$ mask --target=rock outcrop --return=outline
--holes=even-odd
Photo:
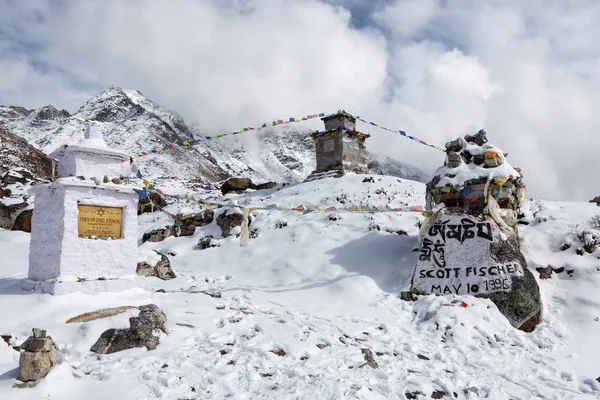
[[[11,230],[15,231],[16,230],[25,232],[30,233],[31,231],[31,224],[33,212],[33,209],[28,209],[20,212],[17,216],[12,226]]]
[[[223,195],[230,193],[242,193],[248,189],[257,190],[263,190],[272,188],[278,185],[274,182],[268,182],[257,184],[253,183],[251,179],[249,178],[233,177],[224,182],[221,187],[221,191]]]
[[[109,354],[133,348],[145,347],[149,350],[154,350],[160,344],[159,337],[154,334],[160,332],[167,333],[165,326],[166,320],[166,315],[154,304],[143,305],[138,307],[140,311],[138,317],[133,317],[129,319],[130,325],[130,329],[110,329],[104,332],[90,350],[95,353],[100,354]]]
[[[63,361],[62,355],[50,336],[47,336],[46,331],[40,329],[34,328],[32,334],[20,347],[19,371],[18,380],[24,383],[15,385],[22,388],[34,386],[49,373],[52,368]]]
[[[242,211],[237,208],[230,208],[226,209],[218,215],[216,220],[217,224],[222,230],[222,237],[228,237],[233,229],[241,226],[244,220]],[[249,227],[253,219],[250,214],[248,222]]]
[[[166,255],[158,252],[156,252],[159,257],[160,255],[160,260],[154,264],[145,262],[140,262],[137,264],[136,273],[137,275],[149,277],[156,277],[163,280],[168,280],[176,278],[176,276],[172,269],[170,261]]]
[[[158,193],[154,191],[148,191],[148,198],[140,198],[138,204],[138,215],[145,213],[154,212],[159,210],[154,206],[165,207],[167,203],[162,196]]]
[[[534,329],[540,319],[541,303],[539,288],[520,249],[517,227],[517,211],[523,199],[524,189],[521,173],[507,163],[503,151],[488,143],[484,130],[474,135],[468,135],[446,144],[447,159],[444,166],[437,171],[434,178],[427,186],[427,216],[419,232],[420,252],[410,290],[411,294],[466,294],[490,299],[514,327],[529,332]]]

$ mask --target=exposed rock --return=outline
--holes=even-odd
[[[550,266],[544,267],[546,268],[540,267],[536,268],[536,270],[539,274],[539,278],[542,279],[550,279],[552,275],[553,271],[553,268]]]
[[[33,333],[19,348],[21,351],[19,362],[19,372],[18,379],[28,384],[20,384],[15,386],[22,388],[29,387],[33,387],[50,372],[51,368],[61,363],[63,359],[61,354],[51,337],[46,336],[46,331],[34,328]]]
[[[261,190],[270,189],[276,187],[278,183],[272,182],[267,182],[258,184],[254,184],[250,178],[231,177],[221,185],[221,191],[224,196],[228,193],[241,193],[248,189],[257,190]]]
[[[46,181],[52,179],[52,160],[45,154],[31,145],[24,139],[16,135],[10,131],[0,123],[0,175],[10,170],[17,169],[20,171],[27,170],[21,179],[13,180],[14,174],[4,175],[1,181],[6,184],[11,184],[20,181],[21,184],[28,179],[33,181],[42,180]]]
[[[221,189],[222,194],[225,195],[232,192],[235,193],[240,193],[248,189],[250,189],[253,184],[251,178],[246,178],[234,177],[228,179],[222,184]]]
[[[169,237],[174,235],[174,226],[165,226],[164,228],[160,228],[144,233],[142,239],[142,243],[147,242],[145,241],[152,242],[160,242]]]
[[[169,260],[167,256],[161,253],[155,252],[161,256],[161,259],[153,266],[145,262],[141,262],[137,264],[136,273],[138,275],[150,277],[156,277],[163,280],[168,280],[176,278],[176,276],[173,271]]]
[[[267,182],[263,183],[257,184],[252,184],[250,188],[256,190],[264,190],[273,188],[277,186],[277,183],[275,182]]]
[[[103,178],[103,183],[109,183],[110,181],[108,176],[106,174]]]
[[[22,231],[30,233],[31,231],[31,222],[33,213],[33,209],[25,210],[18,214],[12,227],[11,230],[15,231],[16,230]]]
[[[482,128],[477,134],[473,135],[466,135],[464,139],[466,140],[464,141],[471,143],[475,143],[480,146],[481,146],[488,142],[486,133]]]
[[[180,231],[179,236],[192,236],[195,232],[196,228],[208,225],[213,222],[214,215],[214,211],[206,209],[205,211],[196,214],[192,217],[184,219],[180,227]]]
[[[3,203],[0,203],[0,228],[8,229],[12,228],[18,215],[20,214],[22,210],[28,206],[28,204],[25,200],[19,203],[7,205]]]
[[[143,213],[147,213],[157,211],[157,207],[152,207],[152,204],[156,206],[157,205],[160,207],[165,207],[167,204],[163,197],[157,192],[153,191],[148,191],[148,198],[142,199],[141,197],[138,202],[138,215]]]
[[[446,164],[448,168],[456,168],[460,166],[463,162],[462,158],[460,154],[456,152],[450,152],[447,157],[447,159]]]
[[[209,248],[218,247],[221,245],[213,239],[215,238],[211,235],[207,235],[199,239],[197,246],[201,250]]]
[[[121,185],[122,184],[122,180],[120,178],[116,177],[114,178],[112,178],[111,181],[113,184]]]
[[[223,237],[228,237],[232,229],[241,225],[243,221],[243,215],[238,212],[232,212],[231,210],[227,210],[217,216],[217,225],[221,228]],[[249,219],[248,225],[250,225],[252,221],[251,215]]]
[[[12,191],[10,189],[6,188],[0,188],[0,198],[10,197],[12,195]]]
[[[149,305],[139,306],[140,313],[138,317],[133,317],[129,319],[130,325],[130,329],[110,329],[104,332],[90,350],[98,354],[109,354],[133,348],[145,347],[149,350],[154,350],[160,342],[159,337],[154,335],[155,332],[161,331],[166,333],[165,322],[166,324],[166,316],[154,303]]]
[[[366,348],[362,348],[361,351],[363,355],[365,361],[366,362],[359,367],[363,367],[366,365],[374,369],[378,369],[378,364],[375,359],[373,353],[370,349]]]
[[[599,207],[600,205],[600,196],[596,196],[594,199],[590,200],[590,203],[596,203]]]

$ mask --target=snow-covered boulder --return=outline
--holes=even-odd
[[[501,312],[515,328],[530,332],[539,323],[541,306],[539,288],[533,274],[528,270],[525,258],[521,252],[517,228],[517,210],[522,201],[524,187],[521,174],[507,162],[503,151],[488,143],[485,131],[479,131],[475,136],[468,135],[446,144],[447,159],[444,166],[437,171],[433,179],[427,186],[427,203],[430,213],[422,225],[420,233],[420,251],[411,285],[411,292],[415,294],[464,294],[487,298],[493,301]]]

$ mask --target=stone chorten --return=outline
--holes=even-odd
[[[321,118],[325,125],[325,131],[318,131],[313,134],[313,138],[315,142],[316,162],[316,168],[307,179],[307,181],[331,176],[338,177],[342,176],[347,172],[352,172],[360,174],[368,173],[367,162],[367,153],[365,141],[370,135],[361,133],[356,131],[356,118],[343,111],[339,111],[336,113]]]
[[[125,170],[124,161],[129,160],[129,156],[125,153],[108,147],[98,126],[93,125],[89,125],[86,129],[84,136],[76,145],[64,145],[50,154],[51,158],[58,162],[58,167],[57,171],[58,175],[63,177],[72,176],[83,176],[88,179],[93,178],[102,179],[104,175],[111,178],[120,176]]]
[[[413,294],[468,294],[491,299],[514,327],[530,332],[539,321],[541,309],[539,289],[532,273],[528,270],[525,258],[520,250],[517,226],[517,211],[524,198],[524,186],[521,172],[506,161],[507,154],[487,141],[486,131],[481,130],[476,134],[459,138],[446,144],[446,159],[444,165],[437,170],[432,181],[427,184],[426,207],[429,212],[419,232],[420,251],[410,290]]]
[[[61,178],[49,184],[36,185],[30,189],[30,193],[35,195],[35,206],[32,218],[28,279],[23,281],[23,288],[40,292],[55,294],[77,291],[88,293],[123,290],[134,286],[133,280],[124,276],[135,276],[137,261],[137,235],[138,231],[137,212],[138,196],[133,190],[105,179],[103,184],[98,178],[115,176],[116,169],[124,164],[122,160],[127,159],[125,154],[107,147],[99,131],[90,127],[83,138],[76,146],[68,146],[52,155],[58,159]]]

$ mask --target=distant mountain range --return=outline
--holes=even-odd
[[[200,133],[186,124],[178,114],[163,107],[146,98],[138,91],[112,86],[90,99],[74,115],[50,105],[34,110],[16,106],[0,106],[0,123],[13,133],[27,140],[31,145],[47,154],[65,144],[74,144],[82,137],[86,124],[93,121],[99,126],[109,146],[133,153],[199,137]],[[175,148],[160,154],[154,154],[135,160],[145,174],[152,178],[175,178],[213,183],[231,176],[242,176],[260,180],[269,180],[279,182],[299,182],[309,175],[315,166],[314,145],[309,135],[312,130],[295,125],[275,127],[252,133],[256,141],[240,140],[236,137],[224,137],[216,140],[204,141],[193,147]],[[429,179],[424,172],[413,166],[382,155],[370,154],[369,167],[373,173],[388,175],[424,182]]]

